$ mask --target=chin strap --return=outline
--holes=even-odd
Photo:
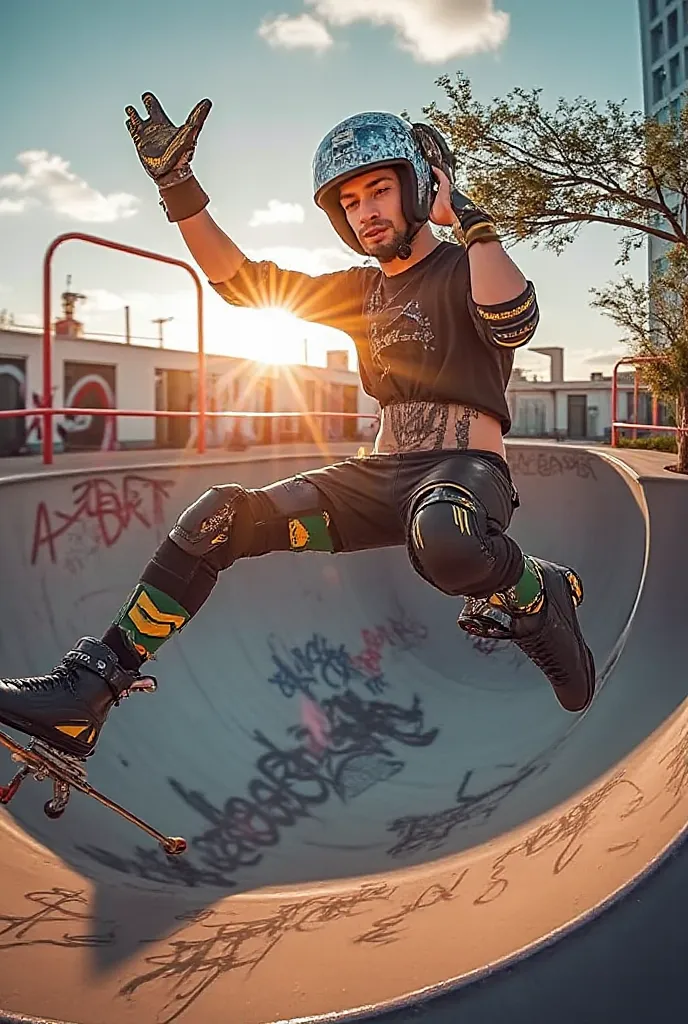
[[[423,225],[422,224],[417,226],[414,230],[408,230],[405,239],[401,242],[397,248],[396,257],[404,262],[409,259],[412,253],[412,242],[420,230]]]

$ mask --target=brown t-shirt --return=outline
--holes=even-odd
[[[392,403],[415,401],[463,404],[501,420],[504,435],[512,426],[505,394],[513,363],[514,350],[499,346],[477,313],[470,292],[469,263],[463,246],[441,241],[428,256],[401,273],[388,278],[376,267],[358,267],[314,277],[297,271],[283,270],[270,261],[245,261],[230,281],[210,284],[230,304],[245,307],[281,306],[302,319],[341,329],[353,339],[358,355],[362,387],[384,407]]]

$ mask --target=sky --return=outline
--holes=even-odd
[[[178,125],[202,97],[214,104],[200,136],[192,167],[211,199],[210,213],[248,256],[315,274],[352,266],[359,258],[345,247],[311,197],[311,161],[320,139],[341,119],[362,110],[407,111],[417,121],[431,101],[446,106],[437,78],[463,71],[470,78],[476,97],[485,103],[517,87],[542,89],[544,106],[553,107],[559,97],[626,101],[630,110],[643,109],[637,3],[624,0],[577,0],[576,4],[536,0],[268,0],[118,0],[117,4],[77,0],[2,0],[3,58],[0,64],[0,95],[3,105],[0,139],[0,308],[11,312],[18,324],[40,325],[42,313],[42,263],[45,249],[58,234],[78,231],[192,262],[176,226],[166,221],[154,186],[141,167],[125,125],[124,106],[134,104],[145,117],[140,94],[151,90]],[[564,345],[566,378],[587,379],[592,371],[608,371],[623,350],[616,325],[590,306],[590,288],[603,286],[625,272],[644,280],[647,260],[641,249],[624,269],[615,266],[619,237],[611,227],[587,227],[561,257],[523,242],[509,252],[536,287],[542,315],[534,345]],[[54,260],[53,317],[59,313],[59,294],[71,274],[71,288],[85,297],[76,310],[87,334],[124,335],[124,307],[129,305],[132,336],[155,345],[158,318],[174,318],[163,326],[166,347],[195,348],[193,283],[183,270],[72,240],[60,247]],[[348,348],[355,369],[353,343],[340,333],[290,318],[233,309],[205,286],[205,333],[208,352],[299,361],[323,365],[327,348]],[[515,360],[529,375],[547,372],[546,358],[523,349]]]

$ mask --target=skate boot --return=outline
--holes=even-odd
[[[157,684],[152,677],[143,676],[137,671],[125,671],[109,648],[99,640],[87,637],[79,640],[51,673],[42,676],[13,679],[0,679],[0,723],[41,740],[60,751],[82,759],[92,754],[110,709],[133,690],[153,690]]]
[[[572,569],[540,559],[529,558],[529,562],[539,576],[542,584],[541,594],[527,607],[518,607],[512,589],[485,598],[468,598],[458,621],[459,627],[477,636],[513,641],[547,677],[561,706],[572,712],[582,711],[591,703],[595,689],[595,670],[594,659],[582,636],[576,612],[583,599],[583,587],[581,579]]]

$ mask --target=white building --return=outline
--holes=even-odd
[[[367,440],[375,433],[378,404],[363,392],[356,373],[349,370],[347,352],[330,351],[327,367],[269,365],[244,359],[206,355],[207,410],[249,413],[300,411],[310,414],[301,418],[214,416],[207,419],[208,447],[227,447],[295,440]],[[56,323],[52,351],[52,406],[133,410],[193,411],[196,407],[197,353],[93,339],[81,335],[79,322],[62,319]],[[183,448],[195,444],[196,422],[195,418],[60,416],[53,417],[55,450],[161,447]],[[43,332],[0,327],[0,409],[24,409],[43,404]],[[43,423],[40,417],[0,419],[0,455],[39,450]],[[316,417],[318,411],[361,413],[361,418]]]
[[[548,356],[550,360],[549,380],[528,380],[518,368],[514,369],[507,391],[508,403],[512,418],[511,437],[537,437],[604,442],[610,442],[612,415],[612,379],[598,372],[592,372],[588,381],[570,381],[564,379],[564,350],[560,347],[538,348],[532,347],[532,351]],[[618,405],[617,414],[619,421],[633,421],[634,374],[626,372],[618,375]],[[651,422],[651,398],[642,391],[639,395],[638,422]]]

